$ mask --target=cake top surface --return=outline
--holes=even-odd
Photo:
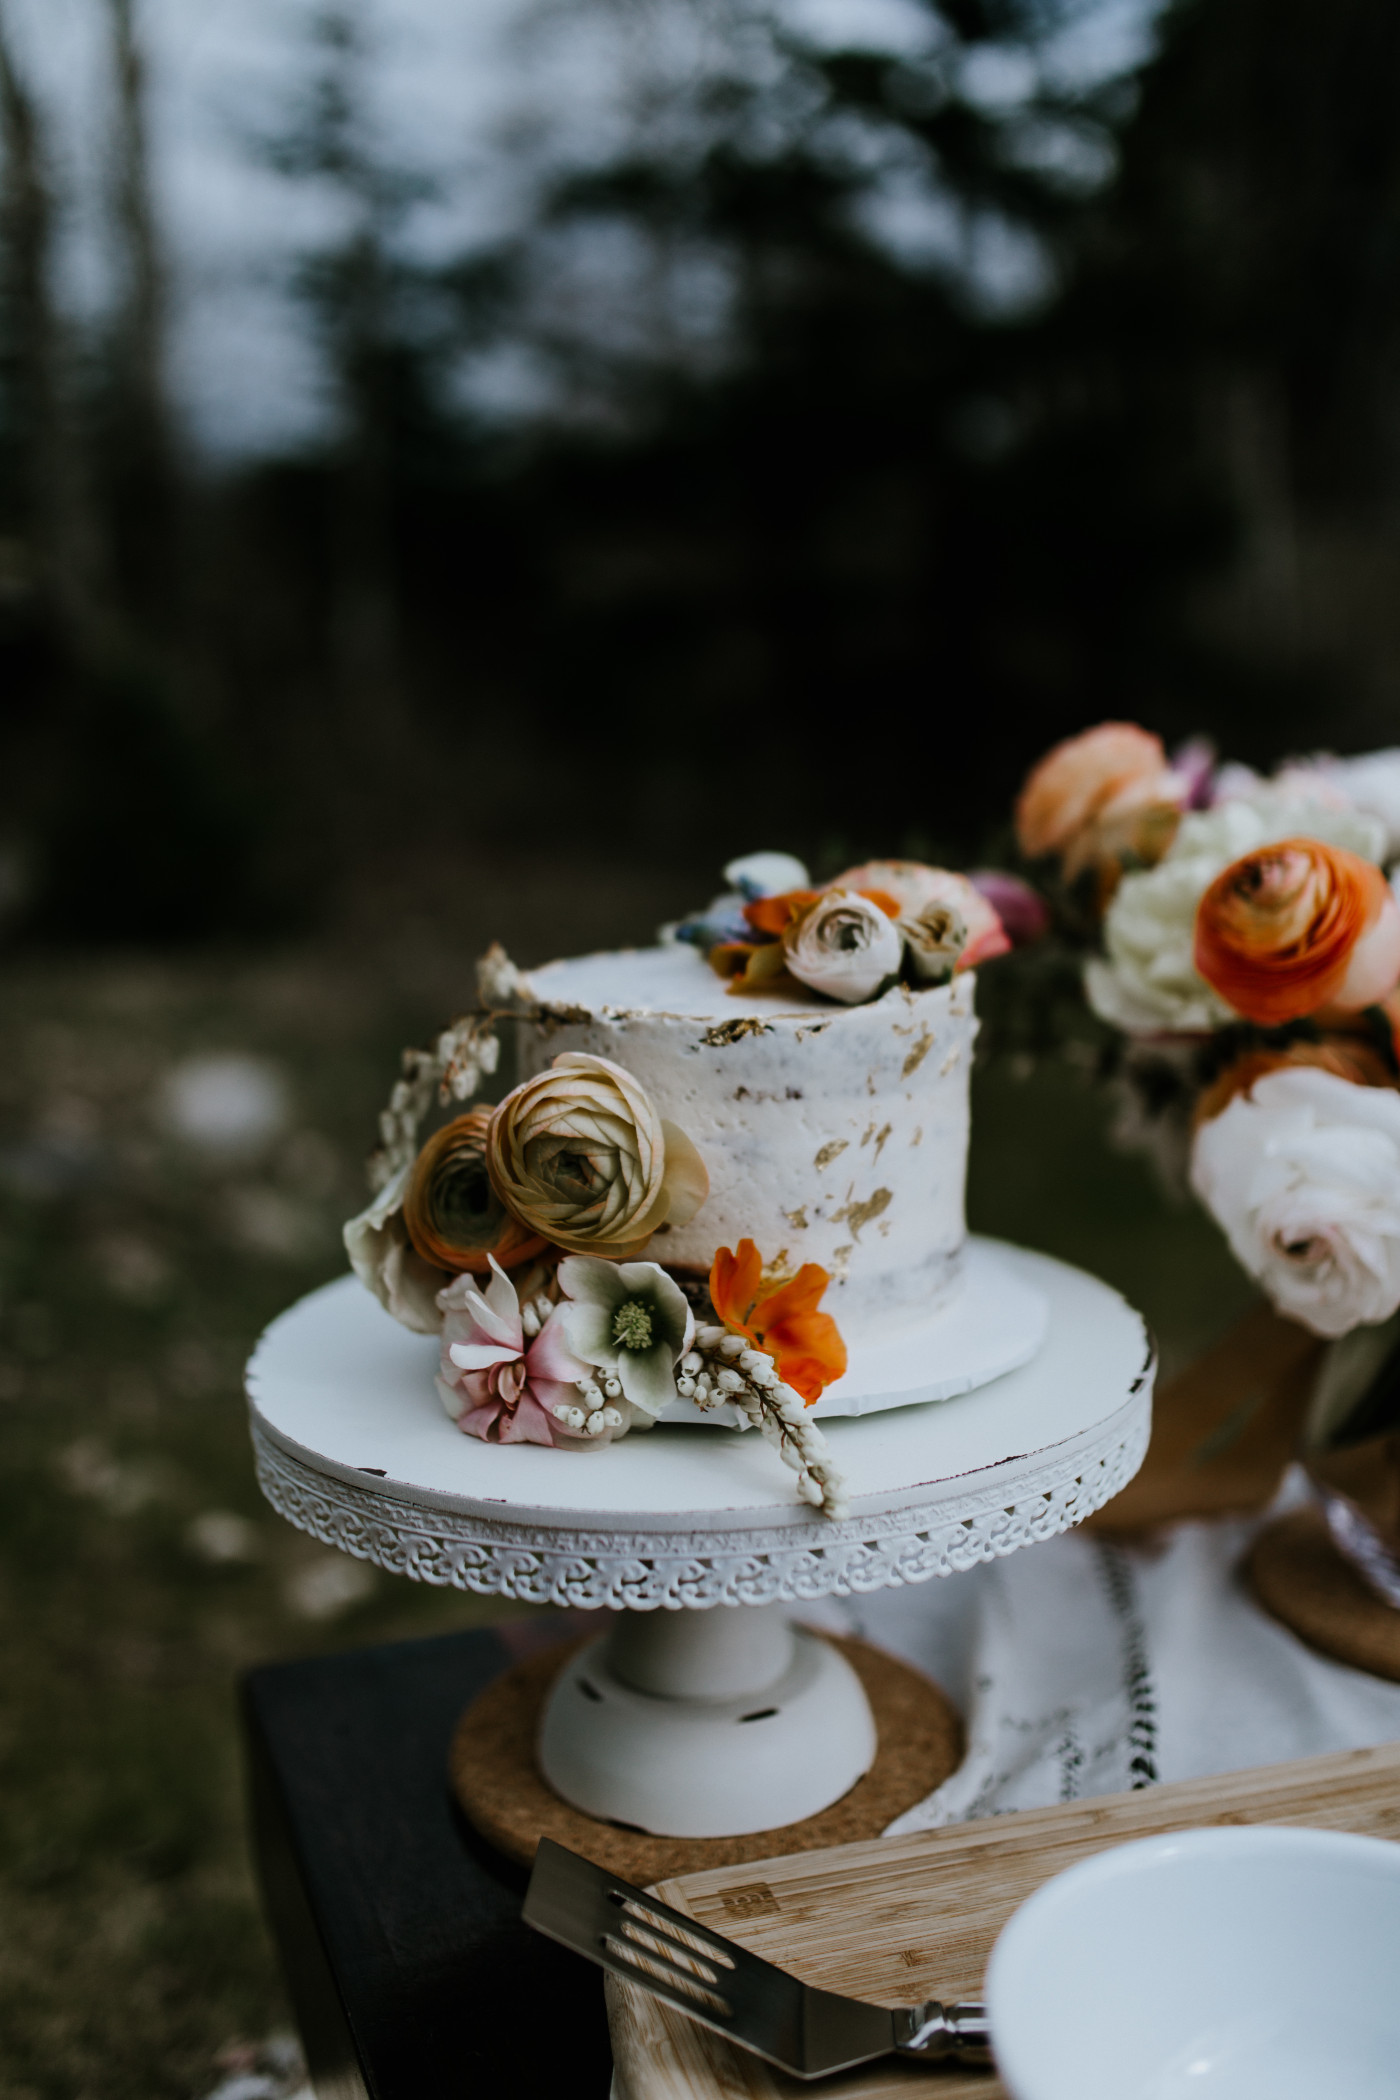
[[[751,1014],[820,1012],[828,1020],[837,1009],[802,986],[796,994],[780,991],[735,996],[695,946],[678,942],[646,948],[619,950],[554,961],[529,973],[529,982],[539,1000],[545,1004],[578,1006],[594,1013],[605,1008],[615,1013],[659,1013],[706,1021],[726,1020]]]

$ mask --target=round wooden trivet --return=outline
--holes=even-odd
[[[963,1758],[962,1720],[941,1689],[903,1662],[858,1640],[833,1640],[858,1674],[875,1715],[879,1745],[872,1769],[836,1803],[804,1821],[739,1837],[704,1839],[658,1837],[593,1819],[555,1796],[537,1770],[535,1748],[541,1705],[557,1674],[579,1643],[564,1644],[515,1665],[492,1683],[465,1712],[455,1731],[448,1763],[453,1790],[468,1819],[487,1840],[513,1858],[530,1864],[540,1837],[546,1835],[643,1887],[675,1874],[871,1838],[951,1775]]]
[[[1334,1546],[1321,1510],[1307,1506],[1284,1516],[1260,1532],[1244,1564],[1245,1576],[1264,1609],[1321,1654],[1378,1677],[1400,1682],[1400,1613],[1377,1596]]]

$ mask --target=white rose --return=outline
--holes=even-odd
[[[1208,1032],[1238,1018],[1233,1009],[1199,976],[1194,965],[1195,920],[1203,893],[1223,869],[1260,846],[1292,836],[1311,836],[1379,861],[1385,842],[1379,821],[1347,806],[1325,804],[1261,784],[1248,799],[1237,796],[1183,818],[1171,848],[1155,867],[1123,877],[1104,921],[1105,957],[1086,964],[1086,989],[1090,1004],[1103,1019],[1131,1034]]]
[[[792,920],[782,938],[789,973],[812,988],[847,1004],[857,1003],[870,997],[886,979],[900,972],[904,940],[897,924],[876,904],[852,891],[824,892],[807,910]]]
[[[1314,1067],[1290,1067],[1267,1073],[1199,1129],[1193,1145],[1191,1183],[1224,1231],[1235,1256],[1282,1312],[1321,1336],[1338,1337],[1363,1324],[1384,1322],[1400,1307],[1400,1091],[1361,1086]]]

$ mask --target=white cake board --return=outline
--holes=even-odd
[[[965,1243],[958,1285],[948,1304],[926,1319],[898,1327],[892,1334],[850,1346],[847,1372],[827,1388],[811,1412],[818,1418],[860,1416],[892,1408],[950,1399],[979,1388],[1030,1361],[1043,1343],[1050,1311],[1045,1291],[1030,1279],[1014,1253],[995,1241],[974,1236]],[[661,1421],[733,1428],[740,1417],[730,1405],[706,1411],[678,1398],[662,1412]]]
[[[800,1820],[841,1796],[868,1766],[874,1741],[868,1705],[852,1672],[821,1666],[815,1687],[802,1642],[778,1613],[695,1611],[715,1605],[769,1606],[920,1582],[1062,1533],[1120,1490],[1140,1466],[1149,1435],[1153,1355],[1142,1319],[1104,1283],[1049,1258],[1002,1247],[1001,1260],[1048,1303],[1045,1342],[1030,1362],[959,1398],[830,1422],[826,1433],[849,1490],[851,1516],[836,1524],[796,1500],[791,1475],[757,1434],[666,1425],[595,1452],[489,1445],[462,1435],[445,1417],[432,1383],[438,1345],[401,1329],[353,1277],[325,1286],[271,1324],[249,1366],[248,1383],[260,1485],[283,1516],[325,1542],[418,1580],[532,1602],[624,1610],[612,1648],[600,1642],[563,1675],[544,1720],[545,1771],[557,1791],[591,1813],[638,1825],[636,1772],[678,1775],[651,1788],[645,1827],[676,1836],[734,1834]],[[645,1626],[631,1616],[665,1609]],[[697,1803],[696,1772],[709,1776]]]

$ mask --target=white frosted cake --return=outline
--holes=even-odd
[[[1044,1333],[1044,1300],[964,1230],[975,971],[1010,945],[997,912],[966,877],[908,862],[871,862],[817,888],[789,855],[759,853],[725,870],[734,888],[650,947],[552,962],[525,975],[496,947],[478,965],[479,1004],[423,1051],[406,1051],[370,1169],[376,1197],[345,1229],[352,1266],[393,1317],[440,1342],[436,1389],[456,1428],[488,1443],[522,1442],[591,1449],[657,1423],[760,1430],[798,1475],[799,1493],[834,1518],[846,1505],[837,1466],[812,1418],[919,1404],[965,1392],[1030,1358]],[[508,1044],[516,1067],[502,1098],[467,1107],[497,1071]]]
[[[546,1068],[560,1052],[584,1052],[616,1062],[641,1082],[660,1114],[684,1128],[705,1159],[709,1196],[687,1225],[661,1228],[642,1249],[642,1258],[707,1273],[718,1248],[753,1238],[771,1274],[790,1274],[807,1262],[820,1263],[832,1279],[824,1301],[850,1346],[932,1315],[947,1305],[960,1279],[976,978],[969,972],[928,991],[896,986],[869,1004],[838,1006],[801,993],[736,999],[694,946],[679,944],[555,962],[528,975],[542,1014],[517,1023],[521,1080]]]

